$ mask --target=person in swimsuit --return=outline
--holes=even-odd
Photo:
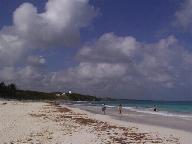
[[[157,112],[157,108],[155,104],[154,107],[153,111],[156,112]]]
[[[122,114],[122,104],[119,104],[118,108],[119,114]]]
[[[102,111],[104,114],[105,115],[106,108],[105,104],[103,104]]]

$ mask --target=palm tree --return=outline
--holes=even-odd
[[[9,85],[9,89],[11,98],[15,97],[13,98],[15,98],[16,94],[16,85],[12,83]]]
[[[0,85],[0,95],[1,97],[5,97],[6,87],[4,82],[1,82]]]
[[[16,96],[16,85],[12,83],[6,86],[4,82],[1,82],[0,85],[0,97],[7,98],[5,97],[10,98],[15,98]]]

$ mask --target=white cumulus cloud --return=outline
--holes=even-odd
[[[186,50],[178,41],[174,36],[169,36],[154,43],[145,43],[137,41],[134,37],[130,36],[124,37],[118,36],[112,33],[108,33],[103,35],[97,40],[94,42],[84,46],[77,55],[80,62],[79,65],[64,71],[54,73],[51,79],[52,83],[56,83],[65,87],[70,87],[80,91],[95,93],[99,95],[106,95],[130,97],[145,95],[147,97],[153,93],[157,95],[161,95],[161,91],[168,91],[174,93],[174,91],[186,89],[190,90],[191,75],[192,67],[191,63],[192,53]],[[139,90],[142,94],[138,92]]]
[[[188,31],[192,32],[192,0],[184,0],[183,2],[182,0],[181,8],[178,10],[177,10],[175,14],[176,18],[176,25],[180,26],[181,27],[186,30],[190,30]]]
[[[59,47],[69,47],[73,45],[78,43],[80,39],[80,29],[88,25],[92,19],[96,16],[96,12],[93,7],[89,5],[89,0],[49,0],[45,6],[45,11],[41,13],[38,12],[36,7],[30,3],[24,3],[17,8],[14,12],[13,17],[13,25],[8,27],[5,26],[0,32],[0,61],[1,65],[14,65],[17,61],[21,60],[21,57],[25,57],[25,55],[30,55],[31,50],[39,48],[44,48],[51,47],[55,48]]]

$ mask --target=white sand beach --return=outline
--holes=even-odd
[[[63,107],[58,106],[53,103],[41,102],[30,102],[8,101],[0,101],[0,139],[2,144],[69,144],[129,144],[127,143],[136,144],[152,144],[156,143],[161,144],[190,144],[192,140],[192,133],[185,131],[181,130],[143,124],[140,123],[128,122],[113,119],[109,116],[105,115],[96,114],[81,110],[77,108],[72,108],[64,105]]]

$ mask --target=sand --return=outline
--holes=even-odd
[[[72,108],[65,105],[61,107],[53,103],[39,102],[30,102],[8,101],[0,101],[0,139],[2,144],[43,144],[119,144],[129,144],[127,143],[136,144],[152,144],[156,143],[163,144],[190,144],[192,140],[192,133],[186,131],[174,129],[167,128],[158,126],[154,126],[138,123],[128,122],[117,120],[105,115],[95,114],[75,108]]]

